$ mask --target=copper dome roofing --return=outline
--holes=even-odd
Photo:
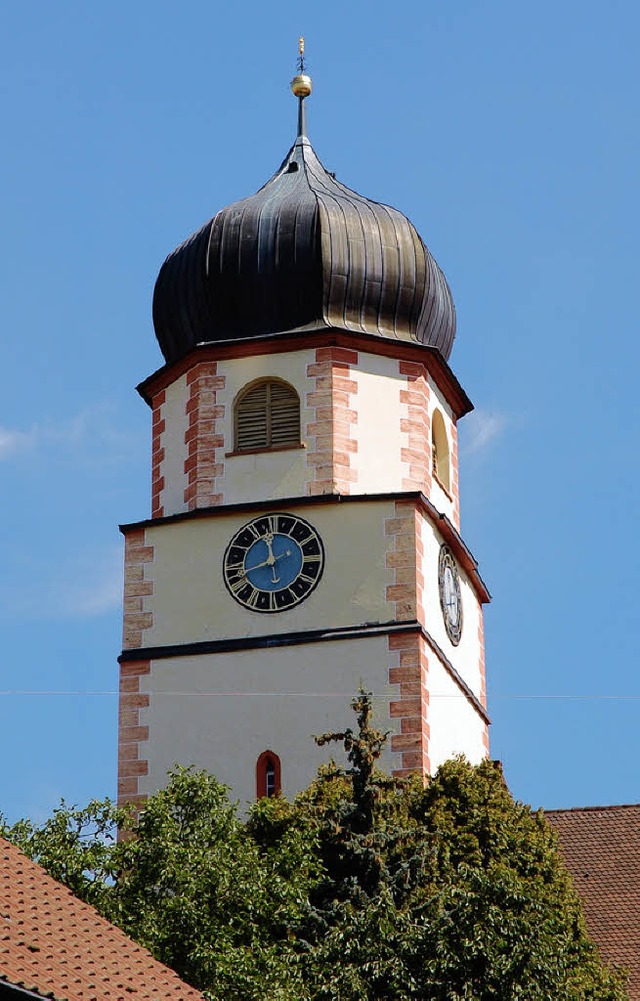
[[[175,361],[198,344],[272,334],[334,327],[425,344],[437,348],[448,359],[455,334],[455,309],[446,279],[410,221],[396,209],[368,200],[340,183],[322,166],[306,136],[300,134],[277,172],[255,195],[227,206],[167,257],[159,273],[154,293],[153,316],[156,334],[166,361]]]

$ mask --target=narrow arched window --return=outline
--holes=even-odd
[[[257,799],[279,795],[281,791],[281,769],[279,757],[272,751],[266,750],[259,757],[256,766],[256,785]]]
[[[238,396],[235,406],[235,423],[234,446],[235,451],[255,451],[263,449],[276,449],[291,446],[300,445],[300,400],[295,388],[280,379],[263,379],[244,388]]]
[[[437,479],[446,490],[450,491],[450,466],[449,443],[443,416],[439,409],[435,409],[432,415],[432,470]]]

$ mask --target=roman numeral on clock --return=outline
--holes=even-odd
[[[257,588],[253,587],[248,597],[243,600],[246,602],[244,603],[253,608],[257,607],[261,592]]]
[[[244,560],[243,562],[237,563],[226,563],[226,569],[227,573],[232,574],[237,574],[241,576],[245,576]]]
[[[245,575],[239,576],[234,579],[228,579],[228,584],[234,595],[238,595],[247,585],[247,579]]]

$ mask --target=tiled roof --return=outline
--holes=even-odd
[[[640,1001],[640,804],[606,807],[592,807],[544,812],[546,817],[558,833],[564,859],[583,902],[586,921],[590,935],[598,945],[603,958],[626,967],[630,974],[629,995],[631,1001]]]
[[[148,951],[135,943],[88,905],[81,902],[66,888],[47,875],[41,867],[29,859],[15,846],[0,837],[0,981],[19,986],[40,995],[67,1001],[187,1001],[202,1001],[202,995],[187,985],[172,971],[154,959]]]

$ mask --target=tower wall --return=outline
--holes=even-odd
[[[199,508],[297,496],[314,496],[328,493],[359,494],[420,490],[459,527],[459,504],[457,470],[457,431],[454,411],[426,364],[340,347],[319,347],[202,361],[195,357],[186,372],[166,373],[164,386],[152,395],[154,440],[152,486],[152,517],[161,517]],[[259,378],[277,378],[290,384],[300,396],[301,447],[243,453],[236,451],[234,441],[234,407],[241,390]],[[444,418],[451,456],[451,484],[448,492],[432,471],[431,420],[436,406]]]
[[[140,688],[143,693],[149,692],[149,706],[141,715],[142,725],[148,727],[149,737],[141,754],[149,760],[149,772],[140,782],[139,791],[144,795],[164,785],[167,770],[177,762],[205,767],[233,789],[233,793],[242,803],[256,799],[255,765],[261,753],[268,748],[278,755],[282,764],[282,792],[289,797],[307,786],[320,764],[340,755],[335,748],[317,748],[312,735],[353,725],[353,715],[348,706],[364,677],[374,694],[375,722],[382,729],[400,733],[400,722],[390,718],[388,706],[398,688],[388,683],[390,657],[386,635],[265,649],[237,651],[154,661]],[[389,743],[382,766],[389,770],[401,766],[401,753],[392,751]]]
[[[482,585],[475,574],[460,568],[465,622],[460,644],[453,646],[443,627],[437,578],[438,552],[444,540],[454,546],[456,535],[442,536],[438,514],[416,493],[392,496],[301,498],[271,503],[268,509],[302,514],[314,526],[325,546],[325,570],[319,585],[299,607],[263,616],[236,603],[223,581],[223,556],[229,541],[265,504],[216,507],[125,528],[127,592],[122,667],[125,696],[121,735],[121,796],[143,796],[163,783],[166,770],[176,763],[195,764],[214,772],[243,800],[255,796],[255,762],[266,748],[281,756],[283,792],[296,793],[308,783],[326,754],[315,747],[310,736],[350,723],[348,704],[361,685],[374,693],[377,725],[391,734],[383,765],[401,776],[417,769],[426,775],[451,753],[464,753],[475,762],[488,752],[481,636]]]

